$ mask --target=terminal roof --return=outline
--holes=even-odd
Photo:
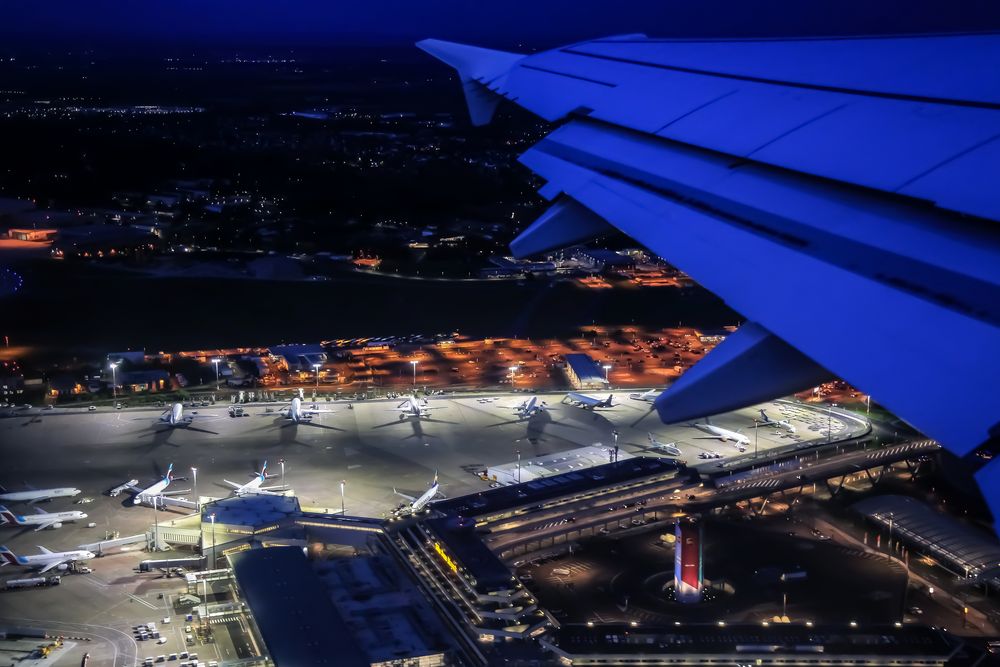
[[[863,627],[809,626],[789,624],[776,624],[769,627],[758,625],[687,625],[679,627],[632,627],[628,625],[563,625],[556,633],[552,643],[568,653],[720,653],[819,653],[831,655],[909,655],[948,656],[955,648],[936,630],[927,627],[908,625],[903,627],[883,626]]]
[[[299,547],[272,547],[243,552],[232,557],[235,574],[274,662],[283,667],[319,667],[323,665],[335,665],[339,667],[366,667],[370,664],[325,591],[326,590]]]

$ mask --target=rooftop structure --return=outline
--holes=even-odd
[[[558,656],[573,665],[622,664],[659,664],[658,657],[666,663],[674,665],[741,664],[758,665],[943,665],[958,651],[958,644],[949,641],[939,630],[919,626],[836,627],[796,624],[752,625],[688,625],[670,628],[604,624],[594,627],[583,625],[564,625],[553,634],[542,638],[540,642]]]
[[[312,569],[302,550],[296,547],[274,547],[246,551],[232,557],[234,572],[242,592],[253,611],[254,619],[274,664],[293,667],[332,665],[340,667],[368,667],[370,663],[325,591],[320,579]]]
[[[854,504],[852,508],[885,527],[891,526],[893,535],[903,540],[921,551],[933,556],[958,575],[995,579],[1000,575],[1000,546],[995,537],[934,509],[918,499],[896,495],[883,495],[869,498]]]
[[[589,355],[580,353],[573,353],[564,355],[566,366],[566,372],[572,386],[577,389],[596,388],[602,388],[608,385],[605,374],[598,365]]]

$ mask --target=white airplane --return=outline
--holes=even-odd
[[[676,442],[664,443],[657,440],[652,433],[648,433],[648,439],[651,446],[655,448],[663,451],[670,455],[677,456],[681,455],[680,449],[676,446]]]
[[[61,552],[53,552],[44,547],[38,546],[42,553],[30,556],[18,556],[5,546],[0,546],[0,556],[3,561],[0,566],[13,565],[39,569],[39,573],[44,573],[53,569],[66,570],[72,562],[93,559],[95,554],[86,550],[77,550]]]
[[[772,426],[777,428],[781,428],[791,433],[795,433],[796,429],[787,419],[783,420],[772,420],[766,413],[764,409],[760,409],[761,418],[758,423],[768,426]]]
[[[547,409],[545,401],[539,401],[536,396],[533,396],[529,399],[527,399],[518,405],[512,408],[520,418],[529,418]]]
[[[253,479],[246,483],[241,485],[228,480],[223,480],[228,484],[234,488],[234,494],[241,497],[245,495],[281,495],[276,492],[285,490],[285,486],[273,487],[266,487],[262,486],[266,480],[275,477],[267,474],[267,461],[265,460],[261,470],[255,473]]]
[[[51,513],[45,512],[38,507],[35,515],[17,515],[0,504],[0,516],[5,524],[23,526],[36,526],[34,533],[50,527],[59,529],[64,521],[74,521],[87,518],[88,514],[78,511],[70,511]]]
[[[80,494],[82,490],[70,487],[63,488],[41,489],[31,489],[26,491],[14,492],[7,491],[4,487],[0,486],[0,502],[22,502],[35,503],[61,497],[72,497]]]
[[[430,415],[430,411],[438,408],[430,407],[426,399],[417,399],[414,395],[409,396],[395,408],[390,410],[398,411],[401,419],[412,417],[422,418]]]
[[[566,397],[572,404],[585,409],[608,408],[614,407],[616,404],[613,403],[613,394],[609,395],[606,399],[600,399],[576,392],[569,392]]]
[[[749,438],[741,433],[722,428],[708,423],[701,424],[695,423],[694,427],[710,434],[712,438],[716,438],[724,442],[731,440],[738,451],[744,452],[750,444]]]
[[[300,397],[295,397],[288,406],[280,409],[278,413],[281,417],[296,423],[310,421],[316,414],[325,413],[331,413],[335,410],[321,409],[314,405],[308,408],[303,408],[303,401]],[[266,416],[270,413],[263,413]]]
[[[654,402],[661,392],[660,392],[655,389],[651,389],[643,393],[633,393],[629,394],[629,399],[634,400],[641,401],[650,403]]]
[[[396,510],[396,514],[406,515],[419,513],[429,505],[440,492],[440,486],[438,480],[438,475],[435,470],[433,481],[429,488],[420,497],[414,497],[400,492],[393,488],[394,493],[410,501],[402,505]]]
[[[141,488],[131,482],[126,483],[126,487],[135,493],[132,503],[136,505],[142,504],[153,505],[154,502],[158,504],[170,504],[193,507],[197,506],[194,502],[171,498],[170,496],[188,493],[189,489],[184,490],[166,491],[167,488],[174,479],[172,471],[174,466],[171,462],[165,476],[147,488]]]
[[[173,427],[189,427],[194,420],[203,420],[211,417],[205,415],[193,414],[185,415],[183,411],[183,405],[179,402],[173,404],[171,408],[163,412],[158,419],[158,423],[164,424]]]

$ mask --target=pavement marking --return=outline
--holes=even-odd
[[[148,607],[155,610],[158,609],[155,605],[137,596],[129,593],[127,597]]]

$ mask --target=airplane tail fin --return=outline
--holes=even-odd
[[[437,484],[438,482],[438,472],[436,469],[434,475],[433,479],[432,486]]]
[[[262,467],[259,475],[262,481],[267,479],[267,460],[265,460]]]
[[[166,473],[165,478],[171,480],[173,479],[172,475],[173,467],[173,463],[168,464],[168,468]]]
[[[0,559],[2,562],[0,565],[19,564],[20,562],[17,556],[5,545],[0,545]]]
[[[16,515],[15,515],[4,506],[0,505],[0,517],[2,517],[5,523],[16,524],[21,524]]]

